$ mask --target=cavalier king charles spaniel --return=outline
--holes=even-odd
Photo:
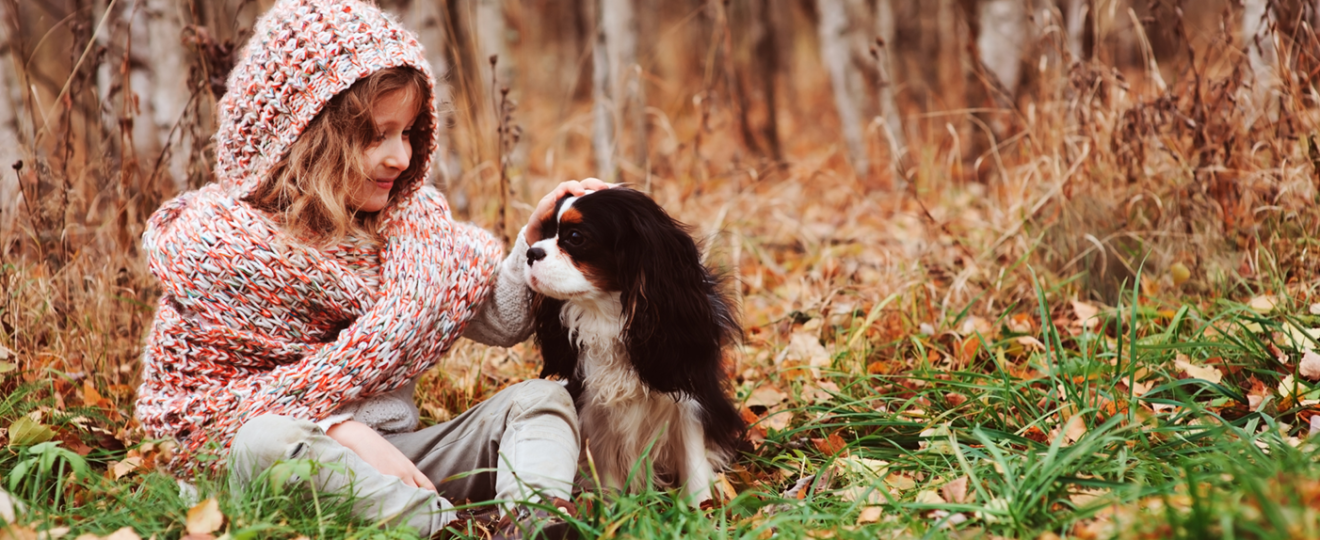
[[[527,283],[536,294],[535,332],[545,360],[541,377],[561,377],[577,403],[582,434],[602,483],[609,489],[643,490],[649,483],[669,487],[683,487],[691,505],[709,500],[716,469],[726,466],[740,447],[747,426],[727,394],[723,350],[742,334],[721,287],[721,280],[702,264],[698,247],[686,230],[649,197],[632,189],[614,188],[558,200],[553,217],[541,223],[541,239],[528,249]],[[644,456],[651,463],[638,465]]]

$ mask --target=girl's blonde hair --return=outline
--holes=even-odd
[[[398,67],[378,71],[354,83],[351,87],[332,98],[290,147],[288,152],[272,169],[270,177],[242,199],[254,207],[275,215],[285,230],[302,239],[318,245],[327,245],[350,235],[359,236],[377,241],[380,212],[358,212],[348,207],[348,196],[370,177],[362,157],[379,132],[372,118],[371,107],[376,101],[394,92],[407,91],[420,111],[413,125],[412,158],[409,166],[399,177],[390,193],[391,206],[400,189],[421,181],[422,170],[434,129],[432,115],[424,113],[432,97],[424,73],[409,67]]]

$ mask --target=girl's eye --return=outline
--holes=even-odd
[[[582,245],[585,241],[585,236],[577,230],[568,232],[565,237],[565,241],[568,245],[573,246],[578,246]]]

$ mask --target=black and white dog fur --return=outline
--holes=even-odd
[[[701,262],[698,247],[684,227],[647,196],[632,189],[614,188],[559,200],[553,218],[541,223],[542,239],[529,248],[526,278],[536,295],[536,334],[544,358],[543,377],[562,377],[576,401],[582,433],[600,479],[607,488],[637,491],[649,484],[684,488],[691,505],[710,499],[715,473],[735,456],[747,427],[728,396],[722,358],[725,348],[742,335],[719,280]],[[651,459],[650,467],[638,463],[645,455]]]

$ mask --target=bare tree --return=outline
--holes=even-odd
[[[1082,60],[1084,55],[1083,40],[1085,32],[1087,16],[1090,8],[1087,0],[1063,0],[1063,15],[1065,20],[1067,36],[1067,49],[1073,61]]]
[[[1273,21],[1273,14],[1269,8],[1270,0],[1243,0],[1242,34],[1246,43],[1249,63],[1254,73],[1257,87],[1262,96],[1269,91],[1274,76],[1275,56],[1272,34],[1268,31]]]
[[[1023,0],[983,0],[978,7],[977,18],[979,22],[976,43],[981,63],[1005,90],[1010,97],[1015,93],[1019,82],[1022,54],[1028,39],[1028,26],[1026,5]]]
[[[863,138],[863,114],[859,96],[863,95],[863,82],[856,70],[852,68],[852,49],[850,45],[850,18],[848,0],[817,0],[817,6],[820,17],[818,25],[821,57],[830,78],[834,100],[841,124],[841,129],[850,160],[858,176],[864,178],[869,175],[869,163]]]
[[[618,126],[621,119],[627,118],[633,132],[634,158],[637,163],[644,163],[646,156],[646,134],[644,102],[636,58],[638,24],[632,0],[599,0],[596,4],[596,25],[595,41],[592,53],[593,65],[593,108],[594,120],[593,147],[598,173],[603,179],[615,178],[617,166],[614,159],[619,147]]]
[[[20,61],[11,42],[11,23],[16,20],[16,13],[11,12],[15,5],[7,2],[0,2],[0,231],[8,231],[13,222],[17,210],[19,187],[17,174],[12,165],[23,158],[19,135],[19,105],[21,101],[21,84],[17,76],[16,64]]]
[[[190,96],[187,80],[189,63],[181,40],[184,20],[181,3],[174,0],[146,0],[146,30],[149,49],[145,52],[150,56],[149,67],[150,87],[137,87],[141,99],[141,92],[150,92],[150,98],[151,106],[151,116],[143,119],[149,120],[153,127],[157,148],[168,149],[169,159],[165,164],[177,192],[187,190],[187,162],[191,154],[187,145],[192,141],[179,135],[177,146],[172,148],[171,136],[175,132],[174,128],[181,120]],[[153,165],[157,156],[150,156]]]
[[[510,53],[506,36],[506,27],[503,0],[475,0],[475,10],[473,20],[475,27],[475,35],[479,54],[479,58],[485,59],[493,55],[498,55],[497,74],[500,80],[505,83],[509,83],[514,73],[513,57]],[[427,0],[418,0],[422,2]]]
[[[889,141],[892,158],[897,160],[906,144],[902,123],[895,98],[893,63],[891,57],[891,44],[896,43],[897,27],[894,12],[893,0],[876,0],[876,33],[878,41],[874,53],[879,73],[878,90],[879,111],[884,119],[887,137]]]

